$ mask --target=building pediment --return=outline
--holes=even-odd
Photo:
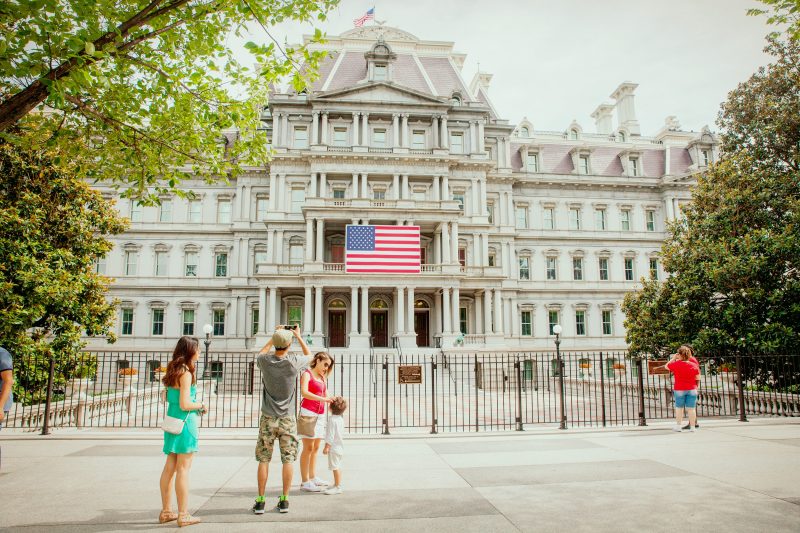
[[[316,95],[315,100],[345,102],[365,102],[411,104],[446,104],[445,100],[389,82],[381,81],[364,83],[347,88]]]

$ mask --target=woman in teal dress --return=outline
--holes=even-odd
[[[198,429],[199,415],[206,412],[205,404],[196,402],[196,387],[195,364],[200,355],[199,342],[196,338],[185,336],[179,339],[163,380],[167,393],[167,415],[185,420],[182,432],[178,435],[164,432],[163,452],[168,455],[161,475],[160,484],[162,503],[162,510],[159,516],[159,524],[176,520],[181,527],[198,523],[201,521],[188,513],[189,473],[194,454],[198,449]],[[178,514],[171,511],[171,495],[174,485],[178,506]]]

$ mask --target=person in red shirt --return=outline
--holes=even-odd
[[[694,364],[700,367],[699,362],[696,358],[695,355],[696,352],[692,346],[687,344],[686,346],[690,349],[692,355],[690,357],[689,361]],[[701,380],[701,375],[699,372],[696,378],[698,394],[699,399],[699,391]],[[687,424],[681,428],[687,430],[691,428],[691,426],[687,421]],[[694,427],[699,429],[699,423],[696,416]]]
[[[688,413],[690,432],[696,431],[695,427],[696,419],[697,385],[697,377],[699,373],[699,366],[689,361],[692,356],[691,349],[684,345],[679,348],[678,353],[674,354],[665,367],[674,374],[674,390],[676,425],[672,430],[682,432],[682,426],[684,410]]]

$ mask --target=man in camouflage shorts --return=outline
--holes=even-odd
[[[309,365],[311,353],[299,332],[299,328],[288,330],[279,325],[272,337],[256,356],[256,363],[261,371],[262,383],[262,402],[259,431],[255,452],[255,457],[258,462],[258,496],[253,507],[254,514],[263,514],[265,510],[265,492],[268,475],[268,466],[272,456],[275,441],[278,440],[283,467],[282,472],[283,490],[277,505],[278,510],[283,513],[288,512],[288,493],[292,484],[293,464],[297,457],[298,445],[295,415],[292,404],[296,391],[297,375]],[[303,356],[288,353],[294,337],[303,351]],[[274,346],[274,353],[269,353]]]

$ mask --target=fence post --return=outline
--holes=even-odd
[[[637,359],[637,367],[639,390],[639,426],[647,426],[645,415],[644,385],[643,368],[642,359],[640,355]]]
[[[478,370],[479,370],[477,354],[475,354],[474,365],[474,371],[475,393],[475,431],[478,432],[479,430],[479,420],[478,413],[479,403],[478,390],[479,392],[478,383]],[[486,377],[481,374],[481,378],[482,380]]]
[[[517,431],[523,431],[522,416],[522,377],[521,366],[519,356],[517,356],[514,367],[516,372],[516,395],[517,405],[516,428]]]
[[[737,351],[736,358],[737,382],[739,409],[739,414],[740,412],[739,421],[742,422],[748,422],[745,410],[745,403],[743,381],[743,361],[739,353]]]
[[[559,429],[564,430],[568,429],[566,423],[567,421],[565,409],[565,385],[564,378],[565,366],[564,361],[557,349],[557,358],[559,369],[559,380],[560,402],[559,408],[560,422]]]
[[[436,374],[437,364],[435,360],[435,356],[431,356],[431,388],[432,422],[430,434],[434,434],[438,433],[437,428],[436,394]]]
[[[43,426],[41,435],[50,435],[49,425],[50,413],[55,366],[55,360],[52,353],[50,357],[49,373],[48,378],[46,399]]]
[[[605,389],[605,384],[603,358],[603,353],[599,352],[600,379],[601,408],[602,426],[605,427],[607,422],[606,417]]]
[[[384,403],[383,430],[382,434],[386,435],[390,434],[389,430],[388,415],[388,394],[389,384],[388,361],[388,355],[384,355],[384,362],[382,366],[384,373]]]

